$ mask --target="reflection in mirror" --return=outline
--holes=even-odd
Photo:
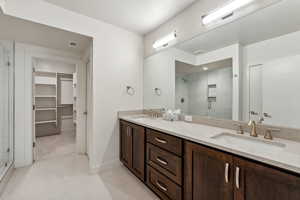
[[[232,80],[233,76],[232,63],[232,59],[226,59],[210,63],[197,66],[178,61],[177,60],[175,65],[176,69],[175,93],[176,92],[175,98],[176,108],[179,108],[184,114],[193,115],[209,116],[210,117],[226,119],[232,119],[232,95],[233,85]]]
[[[180,108],[186,115],[197,115],[216,118],[247,121],[251,120],[268,125],[300,129],[300,105],[300,83],[299,79],[300,69],[300,0],[282,0],[243,17],[203,33],[191,39],[177,44],[171,48],[166,49],[146,58],[144,64],[144,108],[168,108],[173,109]],[[160,96],[154,94],[154,88],[160,88],[162,92]],[[180,39],[180,31],[177,35]]]
[[[299,104],[300,100],[300,81],[299,77],[300,73],[300,55],[295,55],[272,60],[260,65],[251,66],[249,67],[250,87],[250,118],[254,120],[264,120],[264,123],[277,126],[283,126],[295,128],[300,128],[300,116],[299,118],[300,108]]]

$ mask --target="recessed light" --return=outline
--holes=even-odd
[[[203,70],[206,71],[208,70],[208,67],[202,67]]]
[[[198,54],[201,54],[205,53],[205,50],[199,49],[200,50],[196,50],[192,53],[196,55]]]

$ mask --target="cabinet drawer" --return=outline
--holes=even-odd
[[[181,200],[182,198],[182,191],[181,187],[180,187],[163,175],[148,165],[147,168],[147,184],[161,199],[166,200]]]
[[[155,146],[149,143],[147,143],[147,163],[154,168],[171,179],[175,182],[180,185],[182,184],[182,159],[179,157],[166,151]]]
[[[149,129],[147,129],[147,142],[148,142],[155,145],[160,147],[168,151],[176,154],[180,156],[182,155],[182,140],[176,137],[172,136]]]

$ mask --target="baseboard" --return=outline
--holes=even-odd
[[[3,192],[4,192],[5,188],[9,181],[12,176],[12,175],[15,169],[13,164],[7,171],[6,174],[0,182],[0,198]]]
[[[94,174],[97,173],[112,169],[113,168],[120,166],[121,166],[121,162],[117,159],[115,160],[114,160],[103,163],[100,165],[91,166],[90,169],[90,173]]]

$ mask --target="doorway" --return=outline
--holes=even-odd
[[[75,153],[76,151],[76,121],[77,87],[77,80],[76,65],[53,60],[50,59],[32,58],[33,70],[33,83],[32,87],[33,95],[33,128],[34,150],[34,160],[38,160],[50,158],[54,156],[60,156]]]

